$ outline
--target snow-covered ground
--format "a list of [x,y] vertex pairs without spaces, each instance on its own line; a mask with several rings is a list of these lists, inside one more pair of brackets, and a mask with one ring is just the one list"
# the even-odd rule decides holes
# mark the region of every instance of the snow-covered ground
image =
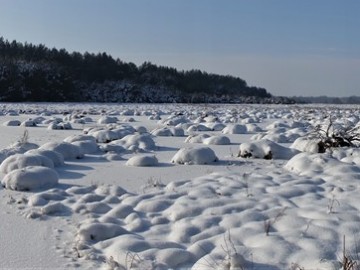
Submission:
[[355,106],[330,107],[324,106],[235,105],[71,104],[17,104],[5,103],[1,105],[0,128],[1,195],[0,228],[0,268],[135,269],[347,269],[344,263],[347,258],[354,261],[360,258],[358,246],[360,242],[360,149],[354,147],[334,148],[319,154],[319,132],[312,132],[320,126],[325,132],[331,121],[332,127],[354,128],[360,125],[360,108]]

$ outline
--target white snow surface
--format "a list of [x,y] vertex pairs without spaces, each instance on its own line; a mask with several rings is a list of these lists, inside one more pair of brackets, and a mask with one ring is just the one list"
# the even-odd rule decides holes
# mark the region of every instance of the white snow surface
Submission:
[[[324,124],[329,114],[337,125],[351,121],[354,126],[359,125],[360,108],[355,106],[255,105],[222,105],[149,104],[3,103],[0,115],[2,123],[21,122],[32,118],[37,126],[18,126],[0,125],[1,139],[1,187],[0,269],[232,269],[280,270],[285,269],[342,269],[344,242],[346,255],[356,260],[360,255],[358,250],[360,218],[360,150],[355,148],[336,148],[319,155],[305,140],[306,135],[319,124]],[[62,119],[65,111],[73,129],[47,129],[47,120]],[[116,115],[124,115],[135,120],[124,125],[116,124]],[[229,128],[225,133],[219,128],[201,129],[200,124],[212,123]],[[251,152],[258,159],[238,157],[238,150]],[[91,116],[91,121],[79,121],[79,113]],[[190,133],[185,140],[182,132],[190,127]],[[176,125],[180,133],[169,135]],[[271,151],[272,160],[263,159]],[[237,125],[242,125],[247,129],[236,130]],[[162,130],[149,135],[146,131]],[[23,137],[25,127],[29,136]]]

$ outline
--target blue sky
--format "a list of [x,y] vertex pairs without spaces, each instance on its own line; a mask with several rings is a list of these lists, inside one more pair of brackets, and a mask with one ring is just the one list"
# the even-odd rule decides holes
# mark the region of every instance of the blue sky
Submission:
[[275,95],[318,95],[339,96],[360,95],[360,0],[354,0],[186,0],[0,0],[0,35],[7,39],[46,45],[50,47],[65,48],[69,51],[107,52],[117,58],[138,64],[147,61],[180,69],[199,69],[214,73],[234,75],[246,80],[249,85],[264,87]]

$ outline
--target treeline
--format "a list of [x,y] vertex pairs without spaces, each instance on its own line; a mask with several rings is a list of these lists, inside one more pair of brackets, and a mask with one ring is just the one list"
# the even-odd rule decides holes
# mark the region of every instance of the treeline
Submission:
[[128,102],[251,102],[287,102],[286,98],[274,98],[263,88],[248,86],[244,80],[236,77],[211,74],[199,70],[179,71],[170,67],[159,66],[146,62],[139,66],[116,59],[105,53],[84,53],[74,52],[70,53],[64,49],[48,48],[42,44],[36,45],[14,41],[10,42],[0,36],[0,101],[55,101]]
[[297,102],[298,103],[309,103],[328,104],[360,104],[360,96],[339,97],[317,96],[313,96],[307,97],[297,96],[290,98]]

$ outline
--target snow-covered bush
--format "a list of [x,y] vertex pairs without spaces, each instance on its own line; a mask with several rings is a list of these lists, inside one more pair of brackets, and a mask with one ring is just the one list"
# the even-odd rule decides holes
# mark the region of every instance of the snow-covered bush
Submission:
[[108,239],[124,234],[129,234],[129,232],[119,225],[110,223],[86,223],[81,225],[77,234],[79,238],[78,240],[81,242],[96,242]]
[[205,147],[201,147],[197,148],[181,148],[174,156],[171,161],[173,163],[190,165],[194,164],[198,165],[203,164],[209,164],[214,162],[218,160],[218,159],[214,152],[211,148]]
[[159,121],[159,125],[160,124],[171,126],[175,126],[181,123],[187,123],[190,121],[185,116],[181,115],[172,115],[166,119]]
[[8,173],[14,170],[24,168],[30,166],[41,166],[50,168],[54,168],[54,164],[53,163],[50,159],[46,157],[41,155],[27,154],[16,154],[11,156],[10,156],[3,161],[0,166],[0,171],[4,173]]
[[239,124],[228,124],[222,131],[222,133],[227,134],[245,134],[247,133],[247,129],[245,125]]
[[319,153],[312,154],[304,152],[297,155],[292,158],[288,161],[284,167],[286,169],[297,174],[312,177],[322,174],[325,179],[329,176],[336,177],[341,181],[341,180],[345,174],[348,180],[353,179],[357,181],[360,179],[360,170],[359,166],[339,161],[339,160],[334,158],[327,154]]
[[96,140],[96,142],[101,143],[108,143],[115,140],[119,139],[118,135],[113,131],[111,130],[98,130],[90,133]]
[[190,135],[185,139],[185,143],[203,143],[204,139],[209,138],[210,136],[210,135],[203,133],[199,134]]
[[184,129],[183,129],[180,127],[170,127],[170,130],[172,134],[172,136],[177,137],[181,137],[185,136],[185,134]]
[[184,131],[182,128],[178,127],[160,127],[162,128],[157,128],[152,131],[151,132],[152,135],[157,136],[175,136],[179,137],[184,136]]
[[29,191],[52,188],[58,184],[59,177],[55,170],[45,167],[35,166],[31,166],[20,169],[15,170],[5,175],[1,182],[4,187],[8,189],[16,190],[21,191]]
[[71,130],[72,128],[71,124],[68,122],[62,122],[58,123],[54,121],[55,122],[51,122],[48,126],[47,129],[52,130]]
[[41,149],[37,148],[39,149],[33,149],[26,152],[25,151],[26,156],[27,154],[34,155],[39,155],[44,156],[50,159],[53,163],[55,167],[62,166],[64,165],[64,159],[63,155],[58,152],[50,150],[42,149]]
[[94,136],[79,134],[75,135],[72,135],[68,137],[66,137],[63,141],[65,142],[72,143],[76,141],[90,141],[88,140],[95,142],[96,142],[96,140]]
[[28,139],[26,134],[28,133],[26,132],[25,131],[23,137],[19,139],[20,140],[16,142],[5,148],[1,150],[0,151],[0,163],[4,161],[6,158],[15,154],[22,154],[29,150],[33,149],[37,149],[39,147],[38,145],[33,143],[27,142]]
[[35,124],[40,124],[47,118],[41,117],[43,116],[39,116],[31,119]]
[[203,139],[203,144],[208,145],[227,145],[231,144],[230,139],[228,137],[224,136],[216,135],[217,136],[212,136],[208,138]]
[[166,127],[160,127],[162,128],[157,128],[151,131],[150,133],[155,136],[172,136],[172,133],[170,129]]
[[257,125],[253,123],[248,123],[250,124],[245,124],[246,129],[248,133],[256,133],[264,131]]
[[93,140],[78,140],[80,141],[75,141],[70,144],[72,144],[79,147],[80,148],[82,153],[85,154],[91,154],[95,153],[99,151],[99,147],[97,143]]
[[56,151],[63,155],[64,159],[64,160],[79,159],[83,158],[84,157],[84,153],[82,152],[80,147],[70,143],[64,142],[48,142],[40,147],[40,149]]
[[251,137],[251,141],[252,140],[256,141],[265,139],[276,142],[277,143],[286,143],[288,142],[288,138],[282,133],[258,133]]
[[31,127],[36,127],[37,125],[33,120],[29,119],[24,121],[20,124],[20,126]]
[[135,126],[134,128],[136,129],[134,130],[140,134],[148,133],[147,132],[147,128],[143,126]]
[[100,150],[107,153],[110,152],[119,154],[122,153],[126,153],[130,152],[124,147],[116,144],[116,141],[113,142],[115,143],[111,143],[102,145],[99,146]]
[[210,131],[211,129],[206,126],[202,124],[192,124],[194,125],[190,125],[187,129],[187,133],[188,131],[189,133],[197,131],[202,132]]
[[319,153],[320,151],[320,147],[319,142],[320,144],[320,139],[313,138],[313,139],[305,137],[299,137],[294,141],[290,147],[291,148],[293,148],[303,152],[315,153]]
[[225,127],[226,125],[222,123],[214,122],[209,122],[205,123],[205,126],[208,128],[212,131],[222,131]]
[[6,126],[19,126],[21,125],[21,121],[17,120],[11,120],[4,122],[3,125]]
[[145,166],[151,167],[149,166],[156,166],[158,165],[158,161],[156,157],[154,156],[143,155],[141,156],[135,156],[129,159],[126,163],[127,166],[146,167]]
[[128,135],[123,138],[119,140],[113,141],[113,144],[121,145],[127,149],[132,150],[140,149],[149,151],[157,149],[154,141],[150,135],[148,134],[134,134],[132,135]]
[[102,116],[102,117],[98,119],[97,123],[99,124],[103,124],[116,123],[118,122],[118,118],[117,117],[109,116]]
[[288,148],[280,145],[272,141],[264,139],[266,140],[262,140],[246,143],[240,144],[238,157],[250,158],[273,159],[289,159],[295,155],[299,153],[299,151],[295,149]]

